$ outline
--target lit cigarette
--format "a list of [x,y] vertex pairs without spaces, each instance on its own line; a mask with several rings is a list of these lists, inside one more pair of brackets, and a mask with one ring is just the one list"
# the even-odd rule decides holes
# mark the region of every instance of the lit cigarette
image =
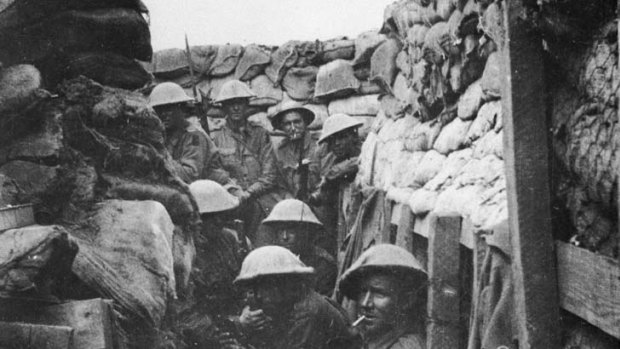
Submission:
[[362,316],[357,319],[352,325],[352,327],[356,327],[357,326],[363,321],[367,319],[363,314]]

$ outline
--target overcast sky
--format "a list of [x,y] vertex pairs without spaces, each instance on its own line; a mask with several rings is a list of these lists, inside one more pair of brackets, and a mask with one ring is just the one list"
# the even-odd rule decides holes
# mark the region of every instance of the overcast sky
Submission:
[[174,0],[143,0],[150,10],[152,43],[154,50],[173,47],[184,47],[184,33],[188,34],[190,45],[236,43],[244,45],[252,43],[271,45],[279,45],[289,40],[324,40],[340,36],[354,37],[366,30],[380,28],[385,7],[395,0]]

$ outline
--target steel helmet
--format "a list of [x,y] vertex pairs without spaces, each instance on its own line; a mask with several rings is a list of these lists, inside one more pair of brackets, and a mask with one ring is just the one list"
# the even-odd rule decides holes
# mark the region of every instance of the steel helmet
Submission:
[[335,134],[348,129],[355,128],[362,126],[363,122],[359,121],[352,117],[348,115],[341,113],[336,113],[327,118],[323,126],[321,136],[318,141],[318,143],[324,142],[331,136]]
[[214,101],[214,103],[221,103],[228,100],[238,98],[248,98],[256,97],[256,94],[244,83],[238,80],[231,80],[223,84],[219,92],[217,97]]
[[154,87],[148,98],[148,102],[149,106],[153,107],[163,105],[181,103],[188,102],[192,102],[195,100],[188,96],[180,85],[172,82],[164,82]]
[[425,283],[427,278],[427,274],[422,265],[411,253],[404,249],[395,245],[389,244],[379,244],[371,247],[363,253],[360,256],[343,274],[340,280],[339,289],[346,297],[353,298],[359,290],[359,283],[362,277],[370,272],[380,271],[393,272],[397,272],[401,275],[406,275],[417,282]]
[[261,222],[267,225],[282,222],[288,222],[305,223],[323,228],[323,225],[314,214],[308,205],[299,200],[293,199],[286,199],[277,203],[272,210],[267,218],[266,218]]
[[197,203],[200,213],[210,213],[226,211],[239,207],[239,200],[235,197],[227,192],[219,183],[209,180],[197,180],[190,184],[189,188]]
[[236,284],[246,284],[266,276],[290,275],[311,276],[315,273],[314,268],[306,266],[299,258],[286,248],[278,246],[265,246],[256,249],[250,252],[243,261],[240,272],[234,282]]
[[275,113],[271,118],[271,123],[274,129],[280,129],[280,124],[284,115],[288,112],[295,111],[300,113],[306,124],[306,126],[310,125],[315,119],[315,115],[313,111],[303,106],[299,103],[292,100],[284,102],[277,108]]

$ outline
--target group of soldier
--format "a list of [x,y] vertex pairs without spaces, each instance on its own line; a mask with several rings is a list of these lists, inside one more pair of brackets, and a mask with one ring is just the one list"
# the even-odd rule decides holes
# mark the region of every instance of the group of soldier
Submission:
[[[273,133],[248,121],[250,102],[255,95],[242,81],[233,80],[224,84],[214,102],[221,106],[225,114],[224,127],[207,133],[198,107],[179,85],[170,82],[157,85],[149,95],[149,102],[165,126],[168,152],[176,174],[187,183],[200,211],[202,224],[201,233],[194,238],[197,253],[192,272],[188,300],[174,313],[187,347],[219,348],[366,348],[373,349],[424,348],[426,274],[421,264],[408,251],[393,245],[376,245],[368,249],[348,268],[338,272],[337,257],[347,232],[343,202],[350,193],[357,170],[360,142],[358,131],[361,123],[346,114],[333,114],[326,120],[318,141],[307,129],[316,117],[311,110],[294,102],[284,103],[271,118]],[[341,306],[344,302],[354,305],[345,311]]]

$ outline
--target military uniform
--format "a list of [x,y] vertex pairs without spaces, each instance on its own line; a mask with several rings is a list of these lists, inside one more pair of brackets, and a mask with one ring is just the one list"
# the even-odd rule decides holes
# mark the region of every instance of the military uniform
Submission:
[[383,336],[371,342],[364,343],[363,349],[425,349],[426,347],[425,342],[421,336],[413,333],[409,333],[404,329],[396,329],[387,333]]
[[[306,186],[307,193],[314,191],[320,180],[319,165],[319,159],[315,158],[317,145],[316,140],[308,131],[304,136],[302,142],[292,142],[287,137],[278,142],[274,142],[274,151],[278,176],[278,186],[283,190],[297,198],[302,185]],[[308,175],[307,184],[299,183],[300,175],[298,168],[300,157],[300,145],[302,145],[302,159],[308,159],[310,162],[308,166]]]
[[322,248],[315,245],[311,253],[300,256],[301,261],[305,264],[314,268],[316,273],[314,290],[319,293],[326,296],[331,296],[333,293],[337,277],[337,264],[335,258]]

